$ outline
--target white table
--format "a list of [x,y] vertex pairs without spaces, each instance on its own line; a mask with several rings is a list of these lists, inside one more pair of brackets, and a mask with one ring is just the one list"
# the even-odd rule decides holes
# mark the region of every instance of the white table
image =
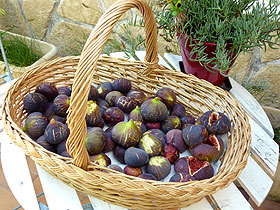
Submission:
[[[247,165],[238,178],[236,183],[232,183],[226,188],[188,207],[183,208],[180,210],[193,210],[197,209],[208,210],[213,210],[213,204],[223,210],[251,210],[253,209],[249,203],[240,192],[235,184],[241,185],[245,190],[256,205],[260,206],[266,197],[271,187],[273,182],[271,178],[275,174],[278,162],[279,152],[279,147],[273,140],[273,130],[268,118],[262,108],[250,93],[249,93],[234,80],[230,79],[233,88],[230,92],[239,102],[243,107],[248,115],[251,127],[252,142],[250,147],[251,151]],[[36,164],[37,169],[48,206],[48,208],[38,204],[26,159],[24,153],[16,146],[11,141],[3,131],[3,126],[1,121],[0,131],[1,139],[1,157],[4,174],[8,184],[15,197],[24,209],[29,210],[49,209],[52,210],[82,210],[83,208],[77,195],[77,191],[53,177]],[[109,204],[90,196],[88,196],[94,210],[128,210],[125,208]],[[176,55],[165,54],[165,58],[169,64],[161,57],[159,63],[168,67],[171,69],[180,70],[178,61],[182,58]],[[4,95],[8,88],[14,81],[13,81],[0,86],[0,103],[3,104]],[[144,60],[145,52],[139,51],[136,54],[140,60]],[[124,57],[125,53],[112,53],[111,57]]]

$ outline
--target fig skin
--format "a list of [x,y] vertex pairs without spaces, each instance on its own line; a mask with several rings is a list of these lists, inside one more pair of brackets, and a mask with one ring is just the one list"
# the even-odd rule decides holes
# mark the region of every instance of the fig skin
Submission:
[[154,175],[146,173],[144,173],[140,175],[137,177],[147,180],[153,180],[157,181],[157,179]]
[[132,98],[134,102],[134,103],[136,106],[140,106],[147,98],[145,93],[140,90],[134,89],[133,89],[129,91],[127,95],[127,96]]
[[171,89],[167,87],[165,87],[160,89],[159,89],[156,94],[157,96],[161,98],[161,102],[162,100],[165,105],[166,105],[169,110],[173,108],[176,102],[176,96],[175,92]]
[[92,161],[95,164],[105,167],[109,166],[111,163],[111,159],[105,154],[101,153],[99,154],[90,156],[91,163]]
[[161,129],[161,123],[159,122],[146,122],[146,124],[145,124],[147,129],[149,130],[154,129]]
[[55,114],[62,117],[66,117],[67,115],[67,111],[70,105],[70,98],[66,95],[59,95],[54,99],[53,104]]
[[139,128],[142,134],[146,132],[147,130],[147,129],[143,122],[139,121],[134,121],[135,125]]
[[65,117],[61,117],[56,115],[54,115],[50,117],[49,118],[48,122],[49,121],[52,119],[56,120],[54,121],[62,122],[64,125],[66,122],[66,118]]
[[120,122],[124,121],[124,114],[122,110],[117,107],[111,107],[104,111],[104,112],[102,116],[103,119],[106,124],[110,126],[113,126]]
[[128,147],[137,145],[140,140],[142,136],[142,132],[140,130],[135,124],[133,120],[128,121],[130,122],[120,122],[114,126],[111,132],[112,140],[116,143],[122,145],[120,146]]
[[141,116],[141,111],[139,106],[137,106],[129,113],[128,118],[128,120],[133,119],[131,120],[138,121],[144,122],[142,115]]
[[116,107],[120,108],[123,112],[129,114],[135,107],[135,105],[133,99],[129,97],[125,96],[120,96],[116,98],[115,102],[114,102]]
[[70,97],[71,96],[71,92],[73,92],[70,90],[72,89],[67,86],[62,86],[57,88],[58,92],[58,95],[66,95]]
[[30,114],[29,114],[26,119],[25,124],[23,128],[23,131],[27,131],[26,132],[32,139],[36,139],[43,135],[46,127],[47,127],[48,123],[47,119],[42,113],[38,112],[34,112]]
[[170,173],[171,169],[171,165],[170,163],[165,157],[161,156],[153,156],[155,157],[151,157],[147,165],[146,171],[151,174],[155,176],[158,179],[156,180],[161,180],[165,178]]
[[137,177],[142,174],[142,169],[140,168],[127,166],[124,168],[124,172],[125,174]]
[[114,141],[112,139],[111,132],[113,127],[110,127],[106,129],[105,132],[105,137],[106,141],[103,151],[105,153],[112,151],[115,145]]
[[44,134],[47,138],[47,141],[51,144],[58,144],[63,141],[66,140],[67,140],[69,134],[69,130],[68,126],[60,122],[56,121],[53,119],[52,118],[50,122],[47,126],[44,132]]
[[99,96],[101,99],[105,99],[106,95],[110,92],[112,91],[112,83],[108,82],[105,82],[101,83],[101,84],[97,86],[97,89]]
[[125,164],[131,167],[139,168],[140,167],[144,166],[148,163],[149,159],[149,157],[147,153],[143,150],[138,148],[129,147],[125,152],[124,157]]
[[188,146],[193,147],[201,143],[206,141],[208,137],[208,133],[206,129],[206,128],[201,125],[188,125],[183,131],[182,135],[185,142]]
[[112,91],[110,92],[106,95],[105,100],[109,105],[110,106],[112,107],[115,106],[115,101],[117,97],[122,96],[124,95],[120,92],[118,91]]
[[110,164],[112,165],[106,166],[111,169],[119,172],[124,173],[123,169],[118,165],[114,164]]
[[88,126],[99,127],[99,125],[101,126],[103,127],[105,125],[102,126],[102,121],[103,121],[99,108],[95,101],[89,100],[87,103],[87,111],[85,119]]
[[162,150],[162,146],[160,140],[157,138],[151,135],[147,134],[145,134],[141,139],[138,145],[139,148],[144,150],[150,157],[159,155],[160,154]]
[[105,137],[105,133],[102,128],[96,127],[89,127],[88,126],[87,133],[85,141],[85,145],[87,150],[90,155],[95,155],[101,153],[104,148],[106,142]]
[[88,97],[88,100],[97,101],[99,97],[99,95],[97,89],[97,88],[92,85],[91,84],[90,89]]
[[51,102],[47,104],[47,108],[45,112],[44,113],[45,118],[46,117],[49,122],[51,118],[54,114],[55,115],[53,104],[52,102]]
[[181,129],[181,122],[179,118],[180,117],[174,116],[168,116],[163,122],[162,120],[161,127],[163,132],[166,133],[171,130],[174,129]]
[[172,165],[179,157],[179,152],[177,148],[172,144],[168,143],[166,143],[162,149],[161,154],[162,156],[167,158]]
[[195,181],[195,178],[189,174],[185,173],[178,173],[174,174],[170,179],[169,182],[182,182]]
[[189,115],[185,115],[180,117],[181,123],[182,125],[189,124],[187,125],[192,124],[194,125],[196,121],[194,117],[192,115],[188,114]]
[[111,106],[106,102],[106,101],[102,99],[98,99],[97,103],[99,107],[101,114],[102,116],[104,112],[106,110]]
[[64,157],[68,157],[71,158],[71,157],[66,148],[66,140],[63,141],[56,145],[56,153]]
[[124,157],[125,152],[127,148],[125,147],[120,146],[122,145],[115,145],[115,147],[113,149],[113,154],[116,159],[122,164],[125,164]]
[[165,104],[158,99],[158,97],[153,98],[155,99],[149,99],[143,102],[140,107],[142,116],[144,120],[154,122],[159,122],[164,120],[169,115],[168,110]]
[[24,98],[24,110],[29,114],[33,112],[39,112],[44,113],[46,110],[48,106],[48,101],[45,96],[39,93],[28,93]]
[[171,115],[174,115],[180,118],[181,117],[185,115],[186,111],[185,107],[181,104],[176,103],[172,109],[171,110]]
[[125,78],[119,78],[115,79],[112,83],[112,89],[118,91],[122,92],[123,93],[128,93],[131,89],[131,81]]
[[148,134],[155,137],[159,140],[160,140],[162,146],[164,146],[166,142],[166,136],[163,132],[162,130],[158,129],[152,129],[147,131],[142,135],[146,135]]
[[49,82],[44,82],[40,84],[36,87],[35,93],[39,93],[45,96],[48,101],[51,102],[55,99],[54,98],[58,96],[58,91],[56,87],[53,83]]
[[43,135],[39,137],[36,141],[36,143],[40,145],[46,149],[52,152],[55,152],[55,148],[54,145],[48,143],[46,139],[46,136]]
[[231,127],[231,123],[229,118],[224,114],[220,112],[208,111],[202,115],[199,119],[201,125],[205,127],[210,134],[223,134],[229,131]]
[[166,143],[170,143],[174,145],[179,151],[181,153],[182,153],[188,149],[188,147],[184,140],[182,136],[182,131],[178,129],[173,129],[169,131],[168,131],[166,135]]

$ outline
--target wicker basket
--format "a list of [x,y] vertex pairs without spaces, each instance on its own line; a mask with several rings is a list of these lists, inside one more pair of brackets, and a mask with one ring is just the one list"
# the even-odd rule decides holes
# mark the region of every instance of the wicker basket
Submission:
[[[220,88],[193,76],[170,70],[163,66],[158,64],[157,35],[155,21],[150,6],[143,0],[122,0],[115,3],[100,19],[87,41],[80,57],[65,57],[46,62],[30,70],[17,80],[7,93],[4,103],[2,117],[6,132],[19,147],[36,162],[53,176],[70,185],[80,192],[86,193],[110,203],[134,209],[176,209],[187,206],[221,189],[226,187],[236,179],[246,164],[249,153],[250,137],[250,128],[247,116],[236,100]],[[196,117],[208,110],[216,110],[224,113],[231,119],[232,127],[227,139],[227,150],[223,157],[217,174],[210,179],[185,183],[171,183],[156,181],[150,181],[126,175],[94,164],[90,162],[85,146],[86,126],[85,118],[87,97],[91,83],[98,84],[105,81],[110,81],[119,77],[125,77],[132,81],[133,88],[137,88],[149,95],[154,94],[159,88],[168,86],[174,90],[177,95],[178,101],[184,105],[188,112]],[[36,86],[44,81],[50,81],[58,86],[73,84],[72,89],[71,101],[67,121],[71,132],[67,142],[68,146],[68,151],[73,158],[66,158],[48,151],[30,139],[22,130],[22,123],[27,115],[23,110],[23,99],[26,94],[35,90]],[[147,47],[146,58],[144,62],[113,58],[106,56],[100,56],[104,44],[118,19],[130,8],[135,8],[139,9],[145,20],[146,43]]]

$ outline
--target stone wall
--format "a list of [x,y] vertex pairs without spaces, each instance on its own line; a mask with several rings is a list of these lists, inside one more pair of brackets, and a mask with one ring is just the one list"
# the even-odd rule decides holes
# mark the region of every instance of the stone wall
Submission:
[[[75,55],[80,55],[83,47],[91,31],[94,27],[101,16],[105,11],[116,0],[0,0],[0,7],[6,11],[6,17],[0,17],[0,25],[2,29],[12,29],[13,32],[25,35],[52,43],[58,47],[60,56]],[[265,52],[264,50],[256,48],[250,53],[240,55],[237,60],[237,64],[230,74],[234,78],[241,83],[264,105],[268,105],[273,107],[280,108],[280,95],[279,91],[280,77],[280,50],[273,50],[269,49]],[[110,38],[113,43],[120,41],[122,36],[127,33],[119,29],[137,12],[133,10],[126,13],[120,20]],[[163,54],[167,49],[174,52],[178,52],[177,46],[166,42],[160,35],[158,38],[159,53]],[[136,35],[140,34],[138,29],[134,30],[132,34]],[[158,1],[164,0],[153,0],[153,2]]]

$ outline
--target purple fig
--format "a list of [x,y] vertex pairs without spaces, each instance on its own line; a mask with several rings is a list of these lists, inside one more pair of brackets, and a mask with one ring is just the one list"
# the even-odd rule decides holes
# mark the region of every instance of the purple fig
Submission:
[[156,180],[161,180],[165,178],[170,173],[171,169],[171,165],[169,161],[164,157],[160,156],[153,156],[155,157],[151,157],[147,165],[147,173],[149,173],[153,175],[158,179]]
[[85,143],[86,148],[89,154],[91,155],[95,155],[101,153],[104,148],[106,141],[105,137],[105,133],[102,128],[96,127],[88,127],[87,132]]
[[88,97],[88,100],[97,101],[99,97],[99,95],[97,89],[97,88],[92,85],[91,84],[90,89]]
[[173,129],[169,131],[168,132],[166,135],[166,143],[170,143],[174,145],[178,149],[180,153],[182,153],[187,150],[188,147],[184,140],[182,136],[182,131],[178,129]]
[[110,92],[112,91],[112,83],[108,82],[105,82],[101,83],[101,84],[97,86],[97,89],[99,96],[101,99],[105,99],[106,95]]
[[154,136],[148,134],[144,134],[146,135],[143,135],[138,145],[139,148],[144,150],[150,157],[159,155],[161,153],[162,147],[160,140],[158,139]]
[[127,165],[133,167],[140,167],[144,166],[148,163],[149,159],[149,157],[147,153],[144,150],[137,148],[130,147],[125,151],[124,160]]
[[166,119],[161,122],[161,127],[163,132],[166,133],[171,130],[174,129],[180,129],[181,127],[181,122],[179,118],[180,117],[174,116],[168,116]]
[[174,91],[170,88],[166,87],[159,89],[156,94],[159,98],[160,97],[163,102],[167,107],[168,109],[172,109],[174,106],[176,102],[176,95]]
[[57,88],[59,96],[60,95],[66,95],[70,97],[71,95],[71,88],[67,86],[62,86]]
[[125,78],[118,78],[114,80],[112,84],[112,89],[118,91],[122,92],[123,93],[128,93],[131,89],[131,81]]
[[181,104],[177,104],[179,103],[175,104],[171,111],[171,115],[174,115],[179,117],[179,118],[185,115],[186,111],[185,107]]
[[58,91],[56,87],[53,83],[49,82],[44,82],[40,84],[39,84],[34,92],[39,93],[45,96],[48,101],[51,102],[53,101],[56,96],[57,98],[58,92]]
[[128,114],[129,113],[135,108],[135,105],[133,99],[129,97],[125,96],[121,96],[117,97],[114,103],[115,103],[115,106],[119,108],[124,112]]
[[27,113],[38,112],[44,113],[46,110],[48,106],[48,101],[45,96],[39,93],[28,93],[24,98],[24,109]]
[[102,153],[100,154],[90,156],[91,163],[92,161],[95,164],[105,167],[109,166],[111,163],[111,159],[105,154]]
[[110,92],[106,95],[105,100],[111,107],[116,106],[115,103],[116,98],[120,96],[124,96],[123,95],[121,92],[117,91],[112,91]]
[[141,108],[140,106],[142,116],[144,120],[155,122],[159,122],[165,120],[168,115],[168,111],[166,105],[162,102],[156,97],[153,99],[149,99],[142,103]]
[[128,120],[129,120],[131,119],[135,121],[139,121],[143,122],[144,121],[142,115],[141,116],[141,111],[139,106],[137,106],[129,113]]
[[105,137],[106,141],[103,151],[105,153],[112,151],[115,145],[114,141],[112,139],[111,132],[113,128],[114,127],[110,127],[106,129],[105,132]]
[[147,98],[144,92],[141,92],[143,91],[132,89],[134,90],[130,90],[127,95],[127,96],[132,98],[134,102],[134,103],[136,106],[140,106]]
[[[87,111],[85,119],[88,126],[99,127],[100,123],[102,123],[103,120],[98,106],[95,101],[89,100],[87,103]],[[101,127],[103,127],[102,125]]]
[[39,137],[36,141],[36,143],[40,145],[46,149],[52,152],[55,152],[55,148],[54,145],[48,143],[46,139],[46,136],[43,135]]
[[117,107],[111,107],[104,111],[104,112],[102,116],[105,123],[110,126],[116,125],[118,123],[124,121],[124,114],[121,109],[120,109]]
[[56,121],[53,119],[52,118],[50,122],[47,126],[44,132],[44,134],[47,138],[47,141],[51,144],[58,144],[63,141],[66,140],[69,134],[69,132],[68,127],[64,124],[60,122]]
[[67,115],[67,111],[70,105],[70,98],[66,95],[59,95],[54,99],[53,104],[53,106],[55,114],[59,116],[66,117]]
[[48,123],[47,118],[43,116],[43,114],[39,112],[34,112],[30,114],[29,114],[27,118],[26,119],[25,124],[23,128],[23,131],[27,131],[26,132],[32,139],[36,139],[43,135],[46,127],[47,127]]
[[183,131],[182,135],[185,142],[188,146],[193,147],[201,143],[206,141],[208,137],[208,133],[206,129],[206,128],[201,125],[188,125]]

